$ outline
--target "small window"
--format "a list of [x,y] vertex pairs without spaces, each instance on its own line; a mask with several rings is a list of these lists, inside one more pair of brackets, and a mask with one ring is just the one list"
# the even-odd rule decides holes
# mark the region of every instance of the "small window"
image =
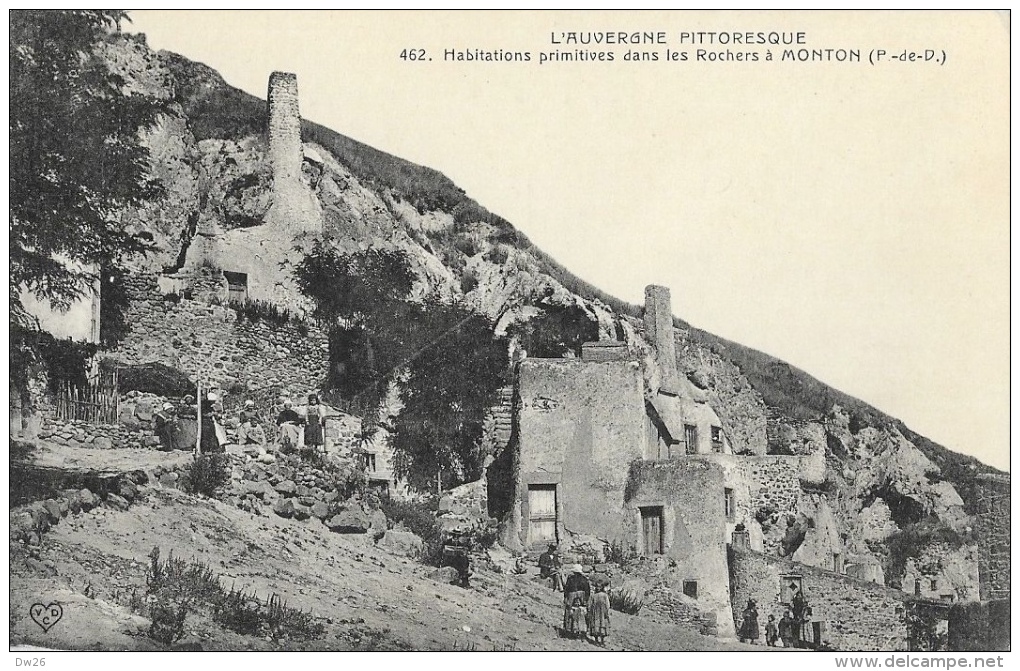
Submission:
[[697,599],[698,595],[698,582],[695,580],[683,580],[683,593],[687,596]]
[[734,520],[736,512],[735,509],[735,499],[734,490],[730,488],[724,488],[724,508],[726,519],[731,521]]
[[376,454],[366,453],[364,456],[365,468],[368,472],[373,473],[377,471],[376,462]]
[[921,580],[919,579],[915,579],[914,590],[914,594],[918,596],[921,595]]
[[227,279],[228,285],[228,301],[243,303],[247,298],[248,281],[246,273],[223,271],[223,275]]
[[711,426],[711,439],[713,452],[720,453],[724,452],[723,435],[721,427],[715,426]]
[[930,582],[930,590],[933,591],[937,591],[938,586],[937,583],[937,579],[932,579]]
[[698,434],[696,425],[686,424],[684,426],[684,430],[686,446],[686,454],[698,454]]
[[802,576],[796,575],[787,575],[782,577],[781,581],[782,597],[782,602],[788,605],[792,605],[795,596],[803,592]]

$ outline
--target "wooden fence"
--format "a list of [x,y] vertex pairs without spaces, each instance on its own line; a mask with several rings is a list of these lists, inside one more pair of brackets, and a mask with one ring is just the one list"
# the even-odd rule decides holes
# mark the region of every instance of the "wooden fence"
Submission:
[[56,418],[63,420],[80,420],[102,424],[117,424],[119,416],[119,401],[117,371],[113,371],[109,376],[91,381],[83,388],[66,383],[57,388],[56,403]]

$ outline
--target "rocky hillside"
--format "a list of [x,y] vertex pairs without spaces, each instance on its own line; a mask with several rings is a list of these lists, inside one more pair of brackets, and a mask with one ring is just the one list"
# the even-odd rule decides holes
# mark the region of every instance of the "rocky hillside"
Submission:
[[[166,187],[167,198],[130,214],[137,229],[149,233],[160,249],[144,263],[171,272],[184,265],[189,248],[211,238],[233,239],[284,255],[283,273],[317,235],[346,250],[379,247],[404,250],[414,264],[416,294],[459,299],[497,321],[497,329],[554,305],[582,307],[598,325],[602,338],[623,338],[646,355],[641,309],[610,297],[569,273],[507,222],[479,205],[442,174],[376,150],[311,121],[302,120],[303,182],[312,203],[284,227],[274,220],[266,128],[266,102],[229,86],[214,70],[172,53],[150,51],[142,36],[115,36],[102,52],[133,89],[170,101],[170,111],[145,137],[154,158],[152,169]],[[812,484],[815,503],[784,524],[762,511],[761,532],[793,555],[797,527],[824,525],[842,538],[848,557],[864,557],[883,565],[886,582],[895,585],[914,575],[950,583],[960,597],[971,597],[977,582],[973,537],[974,475],[995,470],[944,448],[912,432],[900,422],[774,358],[677,321],[679,365],[694,384],[708,392],[736,452],[756,454],[825,454],[825,479]],[[302,309],[302,297],[289,290],[289,309]]]

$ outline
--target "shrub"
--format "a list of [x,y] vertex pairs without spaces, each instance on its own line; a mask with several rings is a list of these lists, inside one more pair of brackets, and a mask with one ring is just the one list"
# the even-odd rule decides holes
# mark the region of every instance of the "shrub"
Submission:
[[184,635],[184,624],[189,608],[187,602],[177,602],[160,594],[149,607],[151,624],[148,630],[148,636],[162,644],[165,648],[180,640]]
[[196,455],[182,482],[182,488],[189,493],[200,494],[212,498],[217,498],[222,494],[222,490],[230,483],[231,471],[228,455],[220,453],[208,454]]
[[237,319],[239,323],[247,319],[251,323],[263,322],[276,327],[282,327],[290,323],[297,325],[304,325],[307,333],[307,324],[303,324],[304,320],[298,315],[291,313],[288,309],[280,307],[269,301],[246,299],[243,301],[231,300],[228,305],[238,312]]
[[[224,627],[241,634],[278,639],[307,640],[321,636],[326,628],[310,613],[290,607],[275,594],[262,601],[254,594],[232,588],[224,590],[218,576],[205,564],[187,562],[171,555],[161,562],[159,548],[155,547],[149,556],[151,561],[147,574],[147,591],[151,595],[149,610],[153,623],[149,635],[168,646],[183,636],[183,619],[190,608],[201,606],[211,607],[213,620]],[[137,600],[132,596],[133,607]]]
[[501,245],[497,244],[483,254],[483,259],[491,263],[498,265],[502,265],[507,261],[509,254],[508,250]]
[[636,546],[632,544],[626,545],[621,541],[613,540],[607,548],[606,557],[606,562],[615,564],[623,568],[635,560],[640,556]]
[[431,565],[439,565],[442,558],[443,545],[445,540],[445,534],[435,515],[435,511],[425,504],[415,502],[390,499],[380,501],[380,508],[393,525],[400,523],[423,540],[422,562]]
[[479,282],[477,275],[473,270],[468,269],[462,274],[460,281],[460,287],[462,292],[466,294],[478,286]]
[[644,602],[644,595],[632,587],[622,587],[611,587],[609,591],[610,607],[614,610],[632,615],[638,614]]
[[118,384],[119,393],[125,393],[129,391],[136,391],[171,397],[182,397],[188,394],[196,395],[196,386],[183,371],[157,362],[144,364],[124,366],[117,366]]

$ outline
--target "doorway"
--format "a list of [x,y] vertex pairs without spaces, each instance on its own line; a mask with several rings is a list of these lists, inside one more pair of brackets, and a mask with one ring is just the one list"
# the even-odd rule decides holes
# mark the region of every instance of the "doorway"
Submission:
[[645,556],[650,556],[656,554],[663,554],[664,550],[663,531],[663,509],[660,505],[659,507],[644,507],[640,508],[642,523],[643,549]]
[[529,518],[529,532],[528,536],[530,544],[535,545],[553,543],[557,543],[556,490],[556,484],[544,484],[540,485],[529,485],[528,490]]

